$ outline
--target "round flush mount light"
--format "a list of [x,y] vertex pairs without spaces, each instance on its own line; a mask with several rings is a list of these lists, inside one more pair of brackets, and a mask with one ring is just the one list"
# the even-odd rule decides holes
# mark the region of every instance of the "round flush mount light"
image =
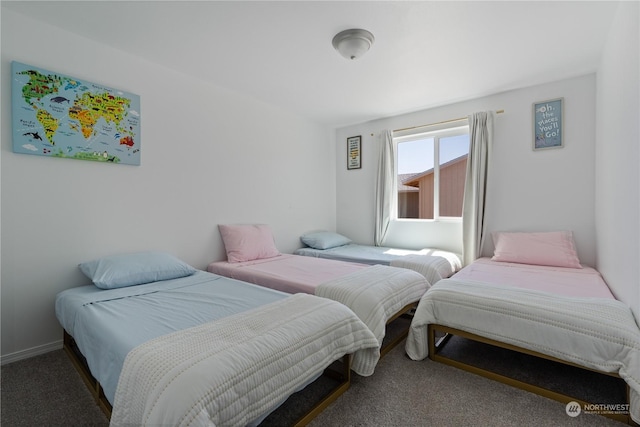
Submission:
[[357,59],[366,53],[370,48],[375,40],[372,33],[363,29],[347,29],[335,35],[332,41],[333,47],[344,57],[351,60]]

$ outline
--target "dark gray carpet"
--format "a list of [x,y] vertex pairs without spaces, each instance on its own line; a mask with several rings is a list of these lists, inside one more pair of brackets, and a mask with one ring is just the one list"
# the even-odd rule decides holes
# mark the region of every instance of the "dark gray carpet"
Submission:
[[[568,417],[564,404],[521,390],[430,360],[412,361],[406,355],[402,344],[380,361],[373,376],[369,377],[353,376],[351,388],[312,422],[311,426],[439,426],[530,426],[534,427],[553,426],[625,426],[623,423],[598,415],[584,413],[575,418]],[[474,348],[470,356],[482,356],[482,351]],[[582,378],[574,377],[575,383],[583,383]],[[599,388],[599,384],[591,384],[591,388]]]
[[1,401],[0,422],[2,426],[108,426],[108,420],[99,408],[63,349],[52,352],[2,366],[1,371]]
[[[575,418],[567,416],[563,404],[523,391],[429,360],[417,362],[407,358],[402,343],[382,359],[371,377],[353,376],[351,388],[312,422],[312,426],[516,426],[610,426],[619,427],[625,424],[597,415],[584,413]],[[106,426],[109,422],[97,406],[65,353],[61,350],[2,366],[1,371],[1,422],[3,426]],[[271,426],[289,426],[302,405],[314,401],[316,394],[325,391],[303,390],[293,403],[287,403],[263,424]],[[504,364],[505,355],[487,353],[485,349],[470,348],[471,356]],[[612,399],[608,387],[597,383],[590,386]],[[569,382],[584,387],[580,374],[569,374]],[[458,344],[451,347],[453,352],[462,352],[467,344]],[[537,365],[538,372],[549,368]]]

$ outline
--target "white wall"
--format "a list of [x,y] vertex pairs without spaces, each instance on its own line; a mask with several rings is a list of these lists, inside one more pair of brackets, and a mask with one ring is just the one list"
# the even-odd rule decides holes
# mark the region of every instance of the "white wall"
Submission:
[[638,2],[621,2],[604,50],[598,74],[597,113],[598,129],[596,147],[596,218],[598,251],[597,266],[617,297],[632,307],[636,318],[640,324],[640,159],[640,69],[639,65],[640,39],[639,20],[640,8]]
[[[464,117],[473,112],[504,109],[505,113],[496,115],[493,152],[486,216],[488,231],[522,231],[573,230],[581,261],[587,265],[595,265],[594,183],[595,109],[596,78],[595,73],[566,80],[497,94],[482,98],[340,129],[336,132],[337,190],[337,230],[358,242],[373,243],[375,182],[381,133],[384,129],[397,129]],[[432,246],[461,251],[461,223],[400,221],[390,231],[390,237],[386,243],[410,248]],[[564,148],[539,151],[532,151],[532,103],[564,96],[565,104],[565,135]],[[363,135],[363,165],[361,170],[346,170],[346,137]],[[484,254],[489,256],[494,248],[489,238]]]
[[[217,228],[218,223],[270,223],[280,251],[290,252],[299,246],[299,235],[310,228],[335,228],[335,152],[331,131],[295,115],[185,76],[119,51],[32,20],[3,8],[1,34],[2,105],[1,128],[1,258],[1,326],[3,363],[61,346],[62,331],[54,315],[54,296],[62,290],[89,283],[77,268],[77,263],[109,254],[153,249],[169,251],[197,268],[206,268],[208,261],[224,259],[224,252]],[[138,167],[49,158],[13,153],[11,140],[10,63],[14,60],[141,95],[142,165]]]

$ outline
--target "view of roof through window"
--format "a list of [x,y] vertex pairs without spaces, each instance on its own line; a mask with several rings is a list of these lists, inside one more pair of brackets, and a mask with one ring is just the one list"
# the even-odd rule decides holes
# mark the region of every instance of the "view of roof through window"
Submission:
[[442,217],[461,217],[466,169],[466,162],[469,146],[469,140],[468,133],[451,136],[432,136],[408,141],[398,142],[398,183],[397,187],[398,195],[398,218],[434,219]]

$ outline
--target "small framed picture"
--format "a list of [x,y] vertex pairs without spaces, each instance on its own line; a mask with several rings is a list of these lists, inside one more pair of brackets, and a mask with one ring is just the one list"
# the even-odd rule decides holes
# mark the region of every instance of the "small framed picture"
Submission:
[[538,150],[552,148],[559,148],[563,147],[564,126],[563,119],[563,110],[564,98],[558,98],[546,101],[533,103],[533,149]]
[[361,136],[355,136],[347,138],[347,168],[348,170],[361,168]]

